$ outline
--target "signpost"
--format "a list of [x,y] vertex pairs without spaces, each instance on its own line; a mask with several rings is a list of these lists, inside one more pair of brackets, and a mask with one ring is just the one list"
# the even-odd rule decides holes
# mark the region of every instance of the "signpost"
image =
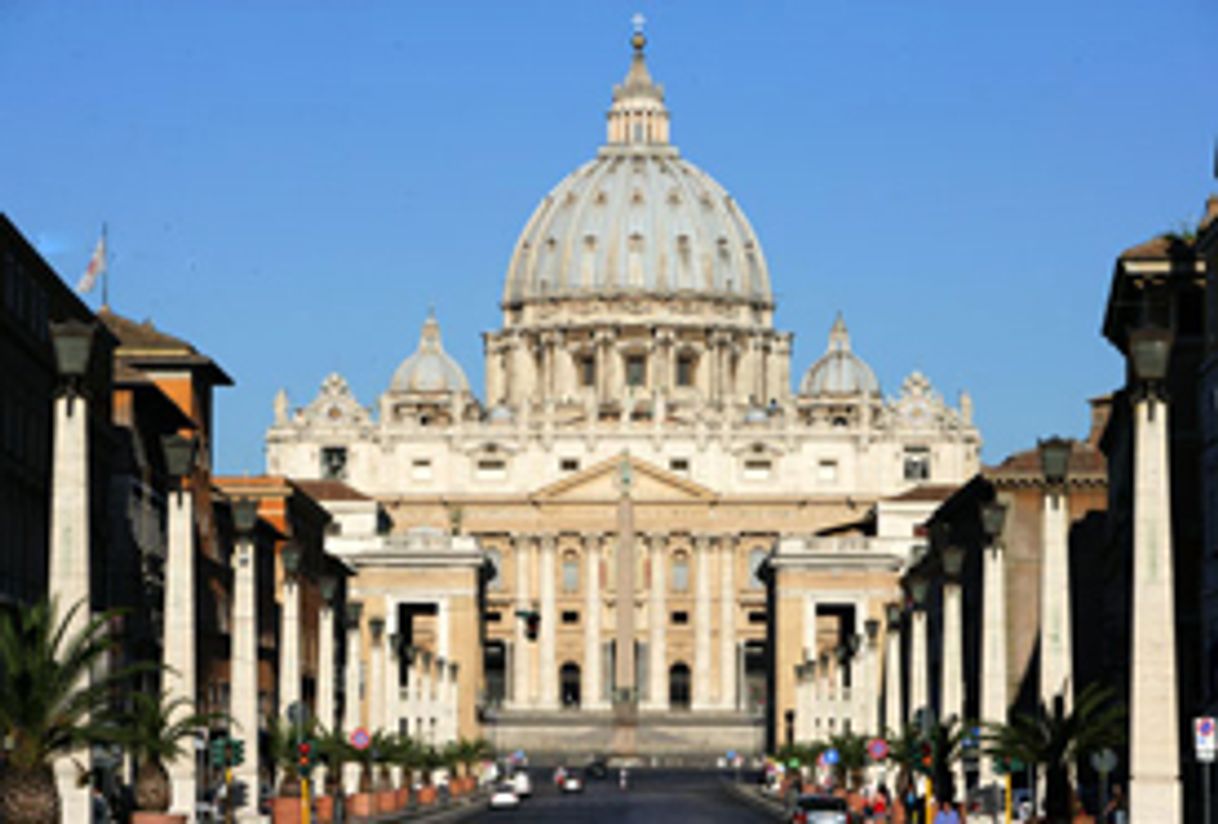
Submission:
[[887,743],[884,739],[876,737],[872,739],[867,746],[868,753],[872,760],[878,762],[882,761],[887,757],[889,750]]
[[1117,765],[1117,755],[1113,750],[1106,748],[1092,754],[1090,758],[1091,767],[1100,775],[1100,811],[1107,809],[1109,777]]
[[1204,816],[1203,821],[1207,824],[1211,821],[1211,765],[1215,760],[1216,749],[1218,749],[1218,734],[1214,717],[1205,716],[1194,719],[1195,751],[1197,760],[1201,768],[1203,781],[1203,800]]
[[350,738],[351,745],[358,751],[362,751],[367,749],[371,741],[371,737],[367,729],[361,726],[352,731]]

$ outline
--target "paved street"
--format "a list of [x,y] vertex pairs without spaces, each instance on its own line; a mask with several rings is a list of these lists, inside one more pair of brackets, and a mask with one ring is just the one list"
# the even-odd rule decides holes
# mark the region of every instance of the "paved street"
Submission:
[[516,811],[484,811],[470,820],[477,822],[576,822],[580,824],[665,822],[675,824],[674,817],[682,824],[746,824],[773,820],[741,803],[723,790],[717,774],[673,771],[636,771],[631,774],[630,787],[626,792],[619,790],[614,771],[612,779],[590,780],[584,794],[560,795],[546,778],[550,771],[534,770],[535,794]]

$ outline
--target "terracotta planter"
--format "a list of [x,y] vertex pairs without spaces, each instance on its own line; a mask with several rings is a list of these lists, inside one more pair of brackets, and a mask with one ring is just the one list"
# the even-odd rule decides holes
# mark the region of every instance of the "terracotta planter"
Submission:
[[316,819],[319,824],[330,824],[334,819],[335,798],[330,795],[320,795],[315,799],[316,815]]
[[397,806],[400,810],[404,808],[409,804],[410,791],[408,786],[403,786],[396,791],[397,797]]
[[301,820],[301,799],[297,797],[277,797],[271,799],[271,818],[272,824],[298,824]]
[[432,785],[425,785],[418,790],[418,801],[420,805],[425,806],[433,805],[436,801],[437,797],[437,788]]
[[381,813],[395,812],[396,808],[396,790],[382,790],[376,793],[376,812]]
[[137,811],[133,813],[131,818],[132,824],[185,824],[186,820],[186,814],[179,814]]
[[348,816],[364,817],[368,817],[376,813],[374,799],[373,793],[357,793],[347,796],[347,810]]

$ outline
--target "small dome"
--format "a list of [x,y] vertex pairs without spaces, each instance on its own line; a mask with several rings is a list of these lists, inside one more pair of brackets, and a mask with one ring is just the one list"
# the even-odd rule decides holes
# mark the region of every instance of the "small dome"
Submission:
[[808,396],[837,395],[880,395],[879,383],[872,369],[851,350],[849,334],[840,313],[830,332],[828,350],[806,372],[801,383],[800,394]]
[[468,383],[465,374],[456,361],[445,352],[442,345],[439,325],[434,316],[430,314],[423,327],[417,350],[400,364],[393,376],[389,391],[408,393],[437,393],[468,392]]

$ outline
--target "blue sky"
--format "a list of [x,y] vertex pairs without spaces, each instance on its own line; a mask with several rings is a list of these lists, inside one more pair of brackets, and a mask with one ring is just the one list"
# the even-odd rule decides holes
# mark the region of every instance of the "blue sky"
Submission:
[[671,2],[173,2],[0,2],[0,205],[70,283],[82,271],[103,219],[111,226],[113,309],[187,338],[226,367],[238,383],[217,398],[217,465],[226,472],[259,471],[274,392],[283,385],[297,404],[309,401],[327,372],[342,371],[363,403],[373,405],[399,361],[412,351],[428,307],[435,306],[448,348],[481,388],[481,332],[498,327],[501,282],[516,237],[540,197],[599,146],[611,88],[627,71],[631,13],[648,17],[649,66],[667,89],[675,144],[736,196],[752,221],[768,259],[778,301],[777,326],[796,332],[795,378],[820,354],[836,311],[844,312],[858,352],[873,365],[887,394],[918,368],[950,399],[970,389],[990,462],[1051,432],[1082,435],[1088,422],[1085,400],[1118,384],[1122,369],[1098,331],[1115,256],[1122,248],[1199,218],[1205,196],[1218,187],[1210,175],[1218,118],[1214,84],[1218,5],[1209,0],[958,2],[923,0],[761,3]]

